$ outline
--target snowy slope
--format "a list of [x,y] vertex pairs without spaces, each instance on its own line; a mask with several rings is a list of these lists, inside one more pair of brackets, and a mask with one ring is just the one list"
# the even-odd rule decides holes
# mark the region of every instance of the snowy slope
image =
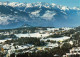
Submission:
[[[16,36],[20,38],[21,37],[35,37],[39,38],[42,37],[46,37],[50,35],[50,34],[45,33],[47,34],[34,33],[27,34],[29,33],[26,34],[15,34]],[[37,35],[37,36],[36,37],[36,35]]]
[[79,26],[80,24],[79,20],[80,21],[79,17],[80,19],[80,8],[75,7],[71,8],[70,8],[66,6],[57,5],[53,3],[51,4],[41,2],[33,3],[26,3],[12,2],[10,3],[6,2],[4,3],[0,2],[0,29],[11,28],[16,28],[21,26],[25,24],[28,24],[32,26],[36,26],[40,27],[38,26],[43,27],[70,27]]

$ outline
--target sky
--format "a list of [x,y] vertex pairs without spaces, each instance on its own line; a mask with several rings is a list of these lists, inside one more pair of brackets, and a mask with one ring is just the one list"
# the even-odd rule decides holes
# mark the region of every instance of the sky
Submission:
[[70,7],[80,7],[80,0],[0,0],[1,1],[6,1],[15,2],[28,3],[40,2],[53,3],[60,5],[62,5]]

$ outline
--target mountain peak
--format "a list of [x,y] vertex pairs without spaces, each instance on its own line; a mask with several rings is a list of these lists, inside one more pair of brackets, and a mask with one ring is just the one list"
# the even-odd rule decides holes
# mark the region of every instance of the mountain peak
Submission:
[[80,8],[79,7],[75,7],[71,8],[66,6],[58,5],[57,5],[53,3],[51,4],[43,2],[30,3],[23,3],[15,2],[11,2],[5,1],[7,2],[0,2],[0,5],[6,5],[14,7],[42,7],[40,6],[48,8],[53,7],[51,8],[56,7],[63,9],[61,10],[66,10],[73,9],[80,10]]
[[[65,26],[63,27],[78,26],[80,24],[79,20],[80,21],[79,17],[80,19],[80,8],[76,7],[72,8],[70,8],[66,6],[57,5],[53,3],[52,4],[40,2],[34,3],[26,3],[12,2],[7,2],[3,3],[5,2],[0,2],[0,9],[1,7],[0,12],[0,28],[5,28],[3,27],[7,28],[5,27],[9,28],[7,27],[11,28],[20,27],[22,24],[24,28],[25,27],[31,27],[29,26],[31,25],[37,27],[35,26],[40,27],[38,26],[43,27],[49,27],[47,26],[54,27],[61,27]],[[29,23],[30,25],[28,25]],[[73,22],[70,22],[71,21]]]

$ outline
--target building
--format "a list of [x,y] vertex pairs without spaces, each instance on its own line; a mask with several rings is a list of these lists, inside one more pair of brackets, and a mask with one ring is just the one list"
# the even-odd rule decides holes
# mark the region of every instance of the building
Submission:
[[67,54],[62,56],[64,57],[80,57],[80,47],[75,47],[71,49],[70,48],[70,53],[65,53]]

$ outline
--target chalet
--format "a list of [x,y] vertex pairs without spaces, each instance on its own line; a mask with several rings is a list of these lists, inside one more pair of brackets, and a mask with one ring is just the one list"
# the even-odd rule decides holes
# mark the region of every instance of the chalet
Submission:
[[62,56],[64,57],[80,57],[80,47],[75,48],[77,47],[73,48],[70,50],[70,53],[65,53],[67,54]]

